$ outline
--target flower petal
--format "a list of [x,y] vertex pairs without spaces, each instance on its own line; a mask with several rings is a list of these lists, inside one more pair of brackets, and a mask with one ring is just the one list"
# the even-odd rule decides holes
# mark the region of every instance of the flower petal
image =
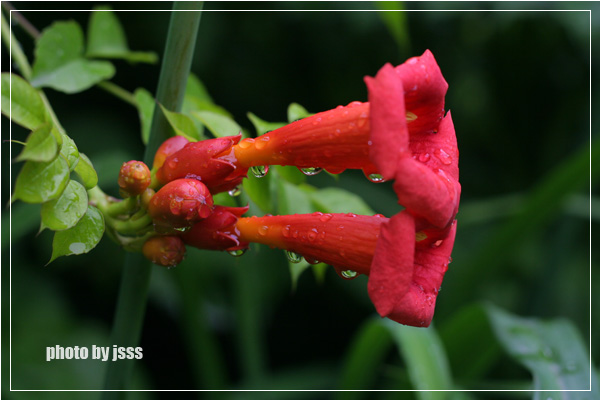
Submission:
[[429,326],[433,317],[436,301],[444,275],[447,270],[456,234],[456,221],[454,221],[446,238],[433,245],[422,246],[417,243],[414,259],[414,272],[408,293],[401,297],[397,298],[390,311],[385,316],[397,322],[407,325],[424,327]]
[[396,174],[398,166],[398,160],[402,154],[408,154],[408,133],[406,121],[406,113],[404,105],[404,93],[403,82],[398,78],[398,74],[390,64],[386,64],[380,69],[375,78],[365,77],[365,82],[368,88],[370,108],[370,128],[371,126],[369,156],[385,179],[392,179]]
[[382,225],[379,239],[377,243],[369,277],[368,286],[369,295],[379,314],[384,317],[396,311],[398,305],[407,294],[413,280],[415,245],[415,224],[414,217],[406,211],[402,212],[394,216]]

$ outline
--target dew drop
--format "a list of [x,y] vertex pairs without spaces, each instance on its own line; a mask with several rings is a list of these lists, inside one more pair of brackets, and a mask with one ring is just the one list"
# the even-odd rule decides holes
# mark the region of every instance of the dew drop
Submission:
[[384,182],[385,180],[382,175],[376,173],[372,173],[372,174],[367,175],[367,177],[371,182],[378,183]]
[[437,240],[437,241],[433,243],[433,247],[439,247],[443,242],[443,240]]
[[309,257],[304,256],[306,257],[304,257],[306,262],[312,265],[318,264],[320,261],[317,260]]
[[241,194],[241,190],[240,186],[236,186],[228,191],[228,194],[232,197],[236,197],[240,195]]
[[290,232],[291,230],[290,225],[286,225],[282,230],[282,235],[287,238],[290,236]]
[[430,154],[428,153],[421,153],[420,155],[419,153],[418,159],[419,161],[424,163],[430,160]]
[[329,221],[333,216],[331,215],[333,214],[324,214],[320,217],[320,221],[325,222]]
[[257,178],[261,178],[265,176],[266,176],[267,173],[269,168],[268,166],[253,166],[250,168],[250,172]]
[[445,165],[450,165],[452,162],[452,157],[442,149],[438,149],[435,153],[436,157]]
[[248,249],[238,249],[236,250],[232,250],[227,252],[232,256],[237,257],[238,257],[242,256],[246,251]]
[[268,226],[262,226],[258,228],[258,232],[261,236],[265,236],[268,232],[269,228]]
[[308,232],[308,237],[310,241],[314,240],[317,236],[318,232],[313,228],[314,229]]
[[312,176],[316,175],[322,171],[322,168],[316,167],[309,167],[305,168],[300,168],[300,170],[303,174],[308,176]]
[[237,145],[241,148],[244,149],[250,148],[249,147],[254,143],[254,139],[250,138],[248,138],[243,140]]
[[343,270],[345,271],[341,271],[342,278],[343,277],[347,279],[351,279],[354,278],[358,275],[356,271],[350,270]]
[[262,136],[256,140],[255,143],[255,148],[258,150],[264,149],[270,139],[270,137],[268,136]]
[[302,258],[303,257],[299,254],[292,251],[285,250],[285,253],[287,258],[289,262],[293,263],[297,263],[301,262]]

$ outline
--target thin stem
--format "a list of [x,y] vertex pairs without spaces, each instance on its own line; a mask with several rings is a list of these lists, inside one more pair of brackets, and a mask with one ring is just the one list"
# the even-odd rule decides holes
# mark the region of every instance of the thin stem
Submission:
[[11,54],[11,58],[13,58],[17,64],[24,78],[28,80],[30,79],[32,71],[28,61],[21,47],[10,28],[9,24],[6,20],[3,14],[1,16],[1,22],[2,26],[1,31],[2,39],[6,46],[9,50]]
[[18,11],[15,8],[10,2],[2,1],[2,6],[17,20],[19,24],[32,38],[37,39],[41,35],[39,31]]
[[112,82],[108,81],[104,81],[97,84],[97,88],[98,87],[122,100],[127,103],[137,108],[137,103],[133,94]]
[[[181,10],[201,10],[203,2],[175,2],[172,12],[157,90],[157,101],[169,109],[176,111],[180,110],[189,73],[200,19],[201,12],[177,12]],[[152,269],[139,253],[129,253],[126,257],[111,338],[111,343],[120,346],[138,346],[142,325],[149,283]],[[133,368],[134,360],[121,360],[108,363],[104,389],[126,389]],[[151,164],[155,153],[161,143],[168,138],[169,130],[167,120],[156,109],[150,132],[149,144],[145,151],[144,160],[145,164]],[[121,398],[123,392],[103,391],[102,400]]]

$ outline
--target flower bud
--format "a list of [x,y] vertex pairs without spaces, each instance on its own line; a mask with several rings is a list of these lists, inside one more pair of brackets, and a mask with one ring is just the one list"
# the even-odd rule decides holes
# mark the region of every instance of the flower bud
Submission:
[[239,217],[248,211],[248,206],[244,207],[235,207],[215,206],[211,215],[195,224],[192,228],[181,236],[185,243],[194,247],[202,249],[221,250],[225,250],[229,251],[248,248],[248,243],[240,240],[239,233],[236,229],[235,225]]
[[151,182],[151,174],[149,169],[144,162],[132,160],[122,164],[119,174],[118,183],[120,189],[120,193],[125,197],[129,197],[136,196],[144,192]]
[[211,139],[190,143],[166,158],[162,166],[157,170],[156,177],[159,182],[164,184],[177,179],[191,177],[201,180],[213,194],[230,190],[239,185],[247,173],[247,168],[238,168],[227,156],[227,152],[233,152],[232,147],[239,142],[241,135]]
[[154,264],[166,267],[173,267],[179,264],[184,258],[186,250],[185,245],[181,238],[177,236],[154,236],[146,241],[143,246],[142,251],[143,255]]
[[155,154],[153,162],[153,168],[156,169],[161,168],[167,158],[187,145],[189,142],[185,137],[181,136],[175,136],[171,137],[162,143]]
[[148,213],[153,220],[156,228],[161,232],[188,227],[200,220],[207,217],[211,214],[213,206],[213,199],[207,187],[201,182],[195,179],[177,179],[162,187],[150,200],[148,207]]

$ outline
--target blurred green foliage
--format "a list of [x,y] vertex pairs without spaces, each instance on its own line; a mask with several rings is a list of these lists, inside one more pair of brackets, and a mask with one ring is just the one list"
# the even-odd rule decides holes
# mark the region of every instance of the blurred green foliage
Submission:
[[[224,253],[191,250],[183,264],[173,270],[154,269],[141,344],[145,354],[131,388],[160,389],[405,389],[426,387],[430,381],[465,389],[533,389],[532,376],[511,349],[511,337],[498,333],[503,320],[488,303],[519,316],[561,320],[544,324],[527,319],[536,335],[549,340],[559,354],[571,351],[581,358],[591,333],[600,328],[597,318],[590,323],[591,311],[599,306],[597,295],[590,304],[589,292],[600,290],[597,274],[598,254],[590,251],[590,229],[598,229],[597,162],[590,182],[590,156],[598,161],[598,137],[590,137],[590,64],[597,68],[590,58],[589,12],[491,11],[511,6],[498,3],[405,3],[406,10],[480,8],[490,11],[410,11],[399,15],[379,15],[373,3],[261,3],[252,8],[307,9],[350,8],[363,11],[226,12],[217,10],[248,8],[247,3],[206,3],[192,67],[215,102],[228,111],[242,128],[252,128],[249,111],[264,121],[285,121],[288,105],[296,101],[312,113],[366,98],[363,76],[374,75],[385,62],[397,64],[430,48],[450,85],[446,103],[452,114],[459,142],[462,196],[455,250],[438,302],[433,328],[427,331],[380,325],[367,295],[365,277],[344,282],[329,268],[323,280],[309,270],[300,275],[294,291],[283,252],[255,245],[240,259]],[[124,255],[107,237],[90,254],[59,259],[44,269],[50,255],[52,236],[39,231],[39,206],[21,204],[2,214],[2,333],[2,338],[3,398],[28,398],[28,393],[8,392],[9,342],[12,338],[12,389],[101,389],[104,365],[93,360],[45,362],[45,346],[107,345]],[[49,89],[45,91],[62,125],[97,169],[100,187],[116,196],[116,177],[122,161],[142,158],[143,150],[137,109],[94,87],[72,97]],[[305,180],[316,187],[342,188],[359,195],[373,211],[390,216],[399,210],[390,183],[373,185],[360,173],[346,172],[335,179],[325,173]],[[162,54],[169,12],[118,12],[130,47]],[[154,94],[159,71],[158,65],[132,64],[118,60],[114,82],[132,92],[141,86]],[[88,12],[26,12],[38,4],[17,3],[24,16],[40,30],[57,20],[73,20],[86,27]],[[2,142],[2,197],[6,205],[18,168],[10,169],[9,146],[18,155],[20,145]],[[116,3],[116,9],[170,9],[170,3]],[[535,8],[597,8],[593,3],[535,3]],[[478,393],[427,396],[419,392],[403,394],[417,398],[480,398]],[[18,26],[13,28],[31,61],[33,43]],[[236,393],[202,393],[211,397],[264,398],[266,394]],[[54,9],[90,9],[95,3],[51,3]],[[272,393],[275,398],[318,398],[317,393]],[[13,125],[11,138],[24,141],[28,132]],[[139,398],[164,398],[166,393],[131,393]],[[564,335],[553,336],[542,331],[559,324]],[[373,398],[360,392],[345,392],[338,397]],[[9,139],[9,122],[2,118],[2,139]],[[421,379],[427,361],[437,369]],[[597,39],[599,24],[591,20],[592,37]],[[591,358],[597,361],[600,354],[596,345]],[[516,394],[527,399],[532,393]],[[3,46],[3,61],[9,57]]]

